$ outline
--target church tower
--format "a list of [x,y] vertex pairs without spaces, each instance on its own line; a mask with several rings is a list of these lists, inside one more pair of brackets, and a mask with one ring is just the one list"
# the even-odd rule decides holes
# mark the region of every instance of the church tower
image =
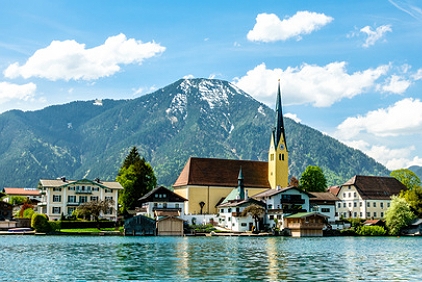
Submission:
[[275,126],[272,131],[268,159],[268,178],[272,189],[276,189],[278,187],[288,187],[288,152],[286,144],[285,131],[282,110],[282,104],[280,86],[280,80],[278,84],[278,89],[276,107],[276,117]]

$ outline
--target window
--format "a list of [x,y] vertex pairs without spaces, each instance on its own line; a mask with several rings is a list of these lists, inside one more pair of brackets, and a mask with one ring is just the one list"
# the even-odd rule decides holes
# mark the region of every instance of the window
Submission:
[[361,202],[359,202],[359,206],[362,207],[363,203]]
[[343,203],[343,208],[346,208],[346,203]]
[[68,198],[68,202],[71,203],[76,203],[76,196],[73,195],[69,195]]
[[357,216],[357,212],[354,212],[353,217],[356,218]]
[[179,203],[176,203],[175,206],[175,208],[179,208]]
[[231,212],[231,208],[228,208],[228,212],[230,213]]
[[167,208],[167,203],[163,203],[163,208]]
[[224,209],[221,209],[220,212],[223,213],[224,213]]
[[354,198],[356,198],[357,194],[358,193],[354,192]]
[[79,202],[82,203],[88,202],[87,201],[87,196],[80,196],[79,198]]
[[113,197],[111,196],[107,196],[106,195],[105,200],[112,201],[113,199]]
[[[105,193],[112,193],[112,189],[106,188],[105,189]],[[160,193],[160,197],[161,199],[161,195]]]
[[55,187],[54,186],[53,191],[57,192],[61,192],[61,188],[57,187]]
[[94,192],[98,192],[99,191],[99,187],[92,187],[92,191]]
[[90,199],[90,201],[98,201],[99,199],[99,197],[97,196],[91,196]]
[[377,213],[375,211],[373,214],[374,219],[375,218],[377,217]]
[[70,186],[69,188],[68,186],[68,191],[75,191],[75,187],[74,186]]
[[154,203],[153,205],[154,207],[158,207],[158,203]]
[[268,207],[268,209],[272,209],[273,208],[272,204],[269,204]]
[[370,202],[368,200],[367,205],[367,207],[370,207]]
[[382,202],[381,201],[380,206],[383,210],[384,206],[384,203]]
[[75,208],[73,207],[69,207],[68,209],[68,213],[66,214],[71,215],[72,215],[73,211],[74,213]]
[[341,203],[338,203],[338,208],[341,208]]
[[387,207],[390,207],[390,202],[388,202],[387,205]]
[[384,212],[381,212],[380,215],[381,218],[385,217],[384,216]]
[[349,208],[350,206],[351,208],[352,204],[351,202],[347,203],[349,204]]
[[357,207],[357,202],[354,202],[354,207]]
[[370,212],[367,212],[367,218],[370,218]]
[[53,202],[61,202],[61,195],[53,195]]
[[376,202],[373,202],[373,207],[376,207]]
[[61,208],[59,207],[52,207],[52,213],[55,214],[60,214],[61,212]]
[[349,191],[348,196],[350,199],[351,197],[351,193]]
[[270,156],[270,160],[273,161],[274,161],[274,154],[271,154]]
[[346,193],[343,193],[343,198],[346,198]]
[[273,220],[274,219],[274,215],[270,215],[269,218],[271,220]]
[[328,213],[330,212],[330,208],[321,208],[321,212]]
[[360,218],[362,218],[362,212],[360,212],[359,215]]

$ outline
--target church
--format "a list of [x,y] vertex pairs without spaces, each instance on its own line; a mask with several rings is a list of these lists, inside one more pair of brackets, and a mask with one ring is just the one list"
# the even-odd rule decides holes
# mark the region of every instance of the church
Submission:
[[288,153],[282,109],[282,102],[279,82],[277,95],[275,119],[275,125],[271,133],[269,145],[268,161],[236,160],[190,157],[175,183],[173,184],[174,192],[180,196],[188,199],[184,208],[185,214],[218,214],[217,208],[237,185],[239,171],[242,170],[244,177],[243,183],[246,197],[250,197],[270,189],[278,189],[288,186]]

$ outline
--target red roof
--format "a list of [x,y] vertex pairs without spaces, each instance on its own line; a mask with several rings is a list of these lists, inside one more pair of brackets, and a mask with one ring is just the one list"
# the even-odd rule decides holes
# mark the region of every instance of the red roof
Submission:
[[4,193],[8,195],[12,195],[27,196],[40,196],[40,190],[36,188],[6,188],[5,186],[4,191]]
[[173,185],[175,187],[189,185],[237,187],[238,176],[240,168],[242,168],[244,179],[244,187],[265,188],[271,188],[271,187],[268,181],[268,163],[260,161],[231,160],[223,159],[190,157],[178,178]]

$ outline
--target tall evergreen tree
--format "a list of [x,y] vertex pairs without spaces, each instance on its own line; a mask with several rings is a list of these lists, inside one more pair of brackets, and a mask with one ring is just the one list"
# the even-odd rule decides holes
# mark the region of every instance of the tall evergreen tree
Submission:
[[323,172],[321,168],[317,166],[308,166],[304,172],[303,172],[301,177],[300,180],[300,187],[304,190],[308,192],[323,192],[326,190],[327,186],[327,182]]
[[157,180],[155,174],[150,164],[143,158],[141,158],[136,147],[133,147],[125,159],[120,169],[116,180],[122,185],[124,189],[119,196],[119,203],[121,207],[121,212],[125,213],[127,210],[134,209],[137,205],[137,200],[157,186]]

